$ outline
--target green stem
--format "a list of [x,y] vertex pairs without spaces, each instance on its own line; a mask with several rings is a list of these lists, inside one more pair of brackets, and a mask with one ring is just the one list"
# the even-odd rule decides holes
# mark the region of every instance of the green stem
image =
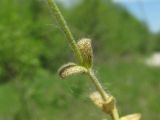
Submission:
[[[106,93],[98,79],[95,75],[93,71],[91,70],[89,70],[88,74],[93,83],[96,87],[97,91],[99,92],[102,97],[103,100],[106,101],[107,101]],[[113,120],[119,120],[119,115],[118,110],[116,106],[116,104],[115,102],[114,108],[111,112],[111,114],[110,114]]]
[[48,3],[52,11],[53,12],[56,19],[58,23],[65,35],[67,40],[75,55],[77,60],[80,62],[78,63],[82,63],[82,57],[79,49],[78,48],[75,40],[66,22],[60,11],[55,2],[55,0],[48,0]]
[[115,107],[112,112],[111,115],[113,120],[119,120],[119,115],[116,105],[115,106]]
[[90,69],[88,74],[93,83],[96,87],[97,90],[101,95],[104,101],[106,101],[107,100],[105,91],[104,90],[102,86],[97,78],[92,70],[91,71]]
[[[60,11],[55,2],[55,0],[48,0],[48,3],[54,14],[57,20],[57,21],[59,24],[67,39],[69,44],[73,51],[75,55],[75,56],[82,65],[82,58],[81,53],[73,36],[65,20]],[[102,86],[92,70],[89,70],[88,75],[92,81],[94,85],[95,85],[97,90],[100,94],[102,97],[104,101],[108,101],[107,100],[106,94]],[[119,110],[115,109],[113,110],[111,115],[113,120],[119,120],[119,116],[118,111]]]

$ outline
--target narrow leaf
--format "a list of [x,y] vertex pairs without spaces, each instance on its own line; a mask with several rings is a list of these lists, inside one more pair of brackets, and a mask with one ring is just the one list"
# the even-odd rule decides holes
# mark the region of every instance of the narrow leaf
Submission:
[[70,63],[66,64],[61,67],[60,68],[58,71],[59,75],[61,78],[65,78],[74,74],[82,73],[86,73],[87,71],[87,69],[74,63]]

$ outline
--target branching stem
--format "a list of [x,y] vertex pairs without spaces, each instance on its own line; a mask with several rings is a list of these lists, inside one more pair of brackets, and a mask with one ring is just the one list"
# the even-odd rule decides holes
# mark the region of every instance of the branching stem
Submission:
[[[66,22],[60,11],[55,2],[55,0],[48,0],[48,3],[51,9],[54,14],[56,19],[59,24],[59,25],[64,33],[70,46],[72,49],[76,57],[76,58],[80,63],[81,65],[82,61],[82,58],[81,53],[78,47],[77,46],[76,42]],[[88,75],[92,81],[92,82],[95,86],[97,90],[100,94],[105,102],[106,101],[107,101],[106,93],[103,88],[99,81],[95,75],[93,71],[94,70],[89,70],[87,74],[88,74]],[[115,104],[115,109],[113,110],[111,114],[110,114],[113,120],[119,120],[119,116],[118,111],[116,107],[116,106]]]

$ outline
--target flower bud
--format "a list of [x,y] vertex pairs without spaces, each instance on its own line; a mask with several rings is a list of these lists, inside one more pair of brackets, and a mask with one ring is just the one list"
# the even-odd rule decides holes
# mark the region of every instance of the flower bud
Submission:
[[91,68],[92,67],[93,57],[93,52],[91,43],[91,39],[84,38],[80,40],[77,44],[77,45],[80,50],[82,57],[83,60],[82,65],[86,67],[87,68]]
[[105,113],[110,114],[113,110],[115,106],[115,101],[114,97],[107,94],[106,95],[107,100],[105,101],[103,100],[101,96],[98,92],[95,92],[91,94],[90,97],[94,104],[99,108],[105,112]]

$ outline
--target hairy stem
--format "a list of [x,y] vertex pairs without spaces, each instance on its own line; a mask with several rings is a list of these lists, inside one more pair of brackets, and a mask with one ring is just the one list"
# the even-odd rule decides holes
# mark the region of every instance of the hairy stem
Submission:
[[[59,25],[64,33],[68,41],[68,42],[72,49],[75,55],[75,56],[80,63],[82,64],[82,58],[79,48],[78,48],[75,40],[65,20],[60,11],[55,2],[55,0],[48,0],[48,3],[54,14],[56,18],[58,23],[59,23]],[[89,76],[93,83],[96,87],[97,91],[99,92],[102,97],[104,101],[107,101],[106,93],[99,81],[92,70],[89,70],[88,72],[88,76]],[[116,108],[112,111],[111,116],[113,120],[119,120],[119,116],[117,108],[115,107]]]
[[[93,71],[91,70],[89,70],[88,74],[93,83],[96,87],[97,91],[99,92],[102,97],[103,100],[106,101],[107,101],[106,93],[98,79],[95,75]],[[114,108],[111,112],[110,114],[113,120],[119,120],[119,115],[118,110],[116,106],[116,104],[115,102]]]
[[48,0],[48,3],[52,11],[53,12],[56,19],[60,27],[64,33],[68,42],[74,53],[76,57],[76,59],[80,62],[78,63],[82,63],[82,57],[79,49],[78,48],[75,40],[66,22],[60,11],[55,2],[55,0]]
[[99,92],[105,102],[107,100],[105,91],[104,90],[102,86],[97,78],[92,70],[91,71],[90,69],[88,74],[90,78],[91,79],[93,84],[95,85],[98,92]]

